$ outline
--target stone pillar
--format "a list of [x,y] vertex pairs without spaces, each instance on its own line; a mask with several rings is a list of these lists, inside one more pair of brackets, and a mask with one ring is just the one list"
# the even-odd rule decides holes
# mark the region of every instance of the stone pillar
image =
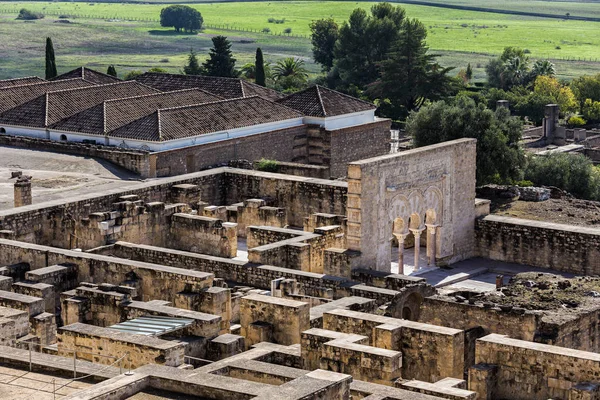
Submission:
[[436,231],[438,226],[433,224],[426,224],[427,230],[427,249],[426,247],[427,252],[428,266],[435,266],[436,250]]
[[544,134],[545,137],[548,142],[553,142],[555,138],[556,128],[557,130],[559,119],[559,106],[556,104],[549,104],[545,106],[545,117],[543,122]]
[[419,257],[420,253],[420,238],[422,231],[423,233],[424,228],[421,228],[417,229],[410,229],[414,236],[414,265],[415,263],[414,272],[421,270],[420,269]]
[[31,180],[30,182],[31,177],[23,176],[20,176],[14,185],[14,207],[26,206],[32,204]]
[[399,268],[398,272],[401,274],[405,274],[404,265],[404,241],[408,234],[399,234],[393,233],[394,237],[397,239],[398,243],[398,260]]

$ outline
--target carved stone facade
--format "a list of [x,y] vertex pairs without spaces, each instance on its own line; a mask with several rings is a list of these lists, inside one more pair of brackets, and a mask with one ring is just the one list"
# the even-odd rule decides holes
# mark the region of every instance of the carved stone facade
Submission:
[[[410,235],[417,244],[426,242],[428,264],[439,262],[449,263],[472,256],[473,248],[473,223],[475,216],[475,173],[476,141],[472,139],[461,139],[419,149],[363,160],[349,164],[348,181],[348,248],[361,252],[360,265],[367,268],[390,272],[392,236],[399,241],[400,264],[403,264],[402,255],[405,241]],[[415,245],[415,261],[419,258],[419,246]]]

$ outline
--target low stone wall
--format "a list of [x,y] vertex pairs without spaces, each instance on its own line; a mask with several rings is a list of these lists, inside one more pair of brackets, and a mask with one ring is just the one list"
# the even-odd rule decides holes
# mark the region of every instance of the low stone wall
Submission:
[[469,370],[469,389],[478,392],[480,399],[493,398],[503,398],[517,400],[545,400],[550,398],[573,399],[590,399],[596,397],[570,397],[577,384],[587,382],[597,382],[600,366],[600,354],[580,351],[514,339],[502,335],[492,334],[478,340],[476,346],[476,365]]
[[236,257],[237,253],[237,237],[236,224],[224,222],[218,219],[188,214],[177,213],[171,217],[170,240],[169,247],[186,251],[228,258]]
[[[184,363],[185,344],[163,340],[152,336],[133,334],[122,332],[108,328],[104,328],[80,323],[65,326],[59,329],[58,355],[68,357],[72,356],[72,351],[77,351],[77,358],[100,364],[109,365],[113,364],[117,358],[125,356],[125,365],[130,364],[130,368],[137,368],[147,364],[159,364],[169,366],[178,366]],[[115,358],[100,357],[100,355],[110,354]]]
[[[0,146],[6,146],[24,148],[42,151],[53,151],[61,153],[79,155],[104,159],[114,164],[140,175],[143,179],[149,177],[149,152],[141,150],[125,149],[109,146],[86,144],[74,142],[63,142],[34,138],[15,136],[0,134]],[[100,142],[105,139],[99,137]]]
[[600,229],[567,225],[490,215],[476,221],[476,246],[478,255],[484,258],[534,266],[581,275],[600,275]]
[[[321,179],[329,179],[329,167],[325,166],[297,163],[278,161],[277,159],[274,173],[275,172],[283,174],[300,176],[305,177],[309,177]],[[260,161],[255,161],[253,164],[254,169],[259,170],[258,165]]]

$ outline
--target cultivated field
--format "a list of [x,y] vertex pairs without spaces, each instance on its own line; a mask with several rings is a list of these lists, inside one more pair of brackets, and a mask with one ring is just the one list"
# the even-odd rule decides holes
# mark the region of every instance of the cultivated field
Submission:
[[[331,17],[342,23],[355,7],[370,8],[371,2],[300,2],[275,1],[269,2],[205,3],[192,5],[202,13],[207,29],[198,35],[176,34],[158,25],[159,12],[165,5],[153,4],[37,2],[0,2],[0,77],[42,73],[44,36],[51,36],[56,46],[60,70],[83,63],[103,69],[113,62],[119,71],[158,66],[177,72],[184,63],[185,56],[191,47],[202,53],[210,46],[210,35],[223,34],[234,40],[234,50],[241,63],[250,61],[257,46],[262,47],[269,62],[290,55],[305,57],[312,72],[318,72],[318,66],[310,64],[309,22],[317,18]],[[561,77],[567,78],[600,70],[600,23],[459,10],[403,4],[409,17],[421,19],[428,27],[430,48],[441,54],[442,64],[462,68],[470,61],[475,68],[476,80],[484,77],[483,67],[491,57],[500,53],[505,46],[512,45],[528,49],[532,58],[549,58],[554,59]],[[448,0],[448,4],[501,8],[527,11],[600,17],[600,3],[587,3],[508,0],[500,3],[484,0]],[[45,13],[46,19],[33,22],[14,21],[16,14],[21,7]],[[58,23],[59,16],[65,17],[72,23]],[[292,28],[291,36],[281,34],[285,28]],[[286,21],[278,24],[269,22],[269,18]],[[265,28],[271,29],[269,34],[260,32]]]

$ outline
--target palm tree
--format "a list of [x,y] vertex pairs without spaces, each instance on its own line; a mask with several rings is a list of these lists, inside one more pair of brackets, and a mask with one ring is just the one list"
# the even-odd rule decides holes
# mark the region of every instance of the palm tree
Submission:
[[556,75],[555,65],[548,60],[537,60],[534,64],[532,68],[532,74],[535,76],[548,76],[552,77]]
[[304,66],[304,61],[297,58],[289,57],[282,60],[278,61],[272,69],[273,70],[272,75],[275,80],[278,80],[282,78],[293,77],[297,79],[305,82],[308,77],[308,70]]
[[245,63],[247,64],[243,65],[240,71],[243,78],[250,80],[254,80],[256,75],[256,71],[255,64],[253,63]]
[[517,56],[508,59],[504,64],[504,69],[502,73],[502,79],[505,83],[505,86],[511,87],[523,83],[527,74],[528,70],[528,64],[527,60],[521,57]]

